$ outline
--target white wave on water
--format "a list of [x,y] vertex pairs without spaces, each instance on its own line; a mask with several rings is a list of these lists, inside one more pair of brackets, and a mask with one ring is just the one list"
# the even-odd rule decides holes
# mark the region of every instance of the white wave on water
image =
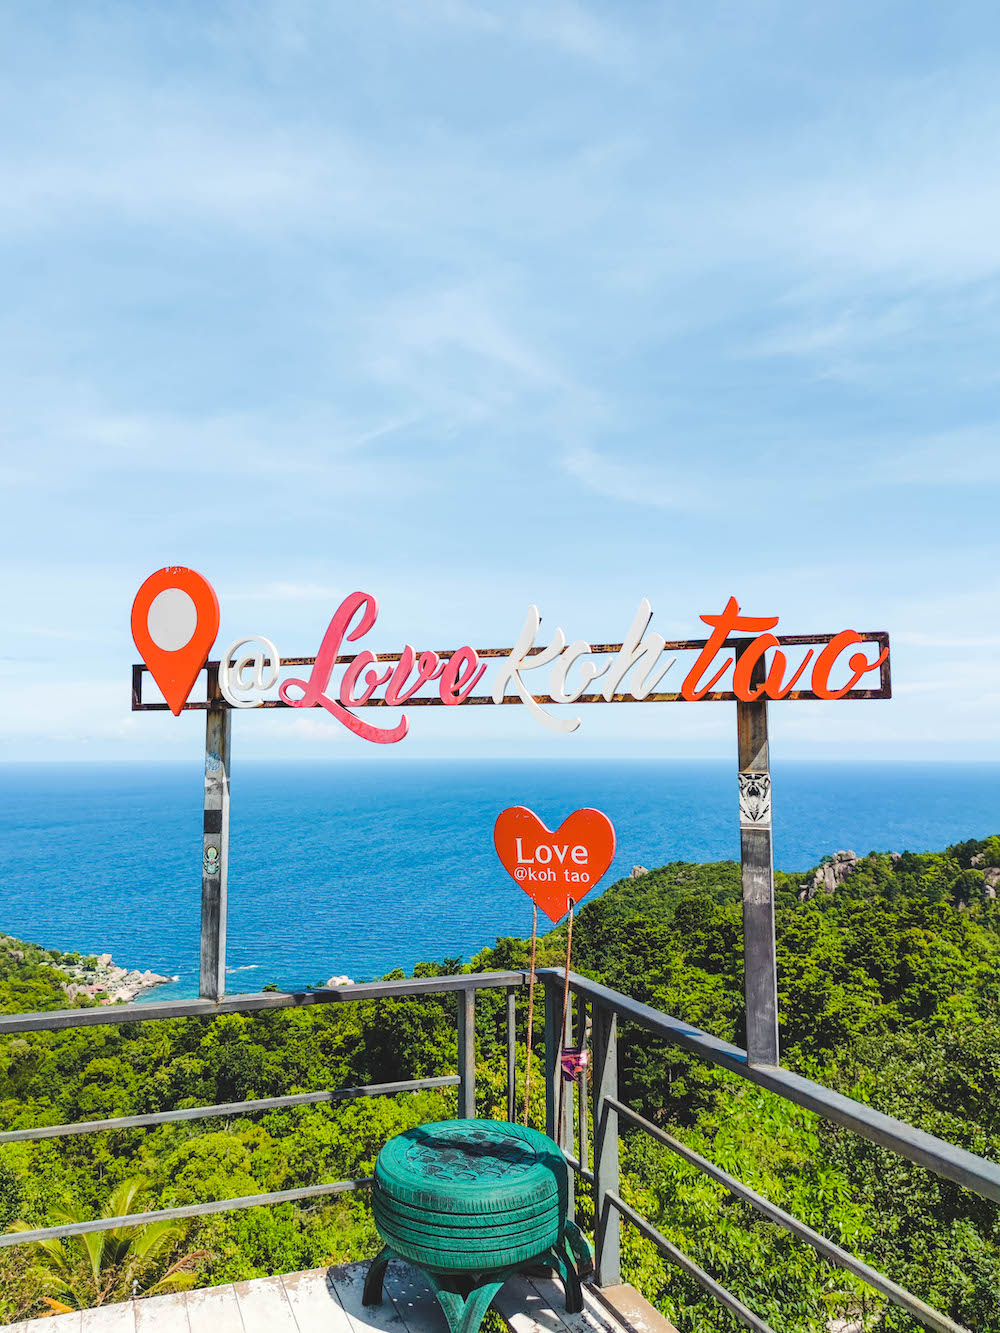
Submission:
[[239,972],[258,969],[262,965],[258,964],[251,964],[253,965],[231,966],[227,966],[225,970],[228,973]]

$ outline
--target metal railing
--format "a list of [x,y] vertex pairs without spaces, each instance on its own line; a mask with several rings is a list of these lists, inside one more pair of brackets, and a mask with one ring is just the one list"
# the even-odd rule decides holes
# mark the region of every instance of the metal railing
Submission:
[[[620,1196],[619,1141],[621,1121],[647,1134],[767,1218],[811,1246],[824,1259],[848,1271],[935,1333],[969,1333],[966,1329],[689,1148],[620,1100],[618,1093],[618,1019],[633,1024],[834,1123],[992,1201],[1000,1203],[1000,1166],[778,1066],[749,1065],[745,1051],[601,984],[571,972],[569,981],[574,1002],[561,1032],[563,969],[543,969],[539,974],[545,993],[545,1056],[546,1130],[562,1145],[569,1164],[592,1188],[594,1203],[595,1277],[601,1287],[621,1282],[620,1225],[623,1217],[745,1326],[763,1333],[774,1331]],[[516,993],[528,980],[523,972],[501,972],[366,983],[304,993],[269,992],[225,997],[217,1002],[200,999],[0,1016],[0,1035],[176,1019],[384,999],[456,994],[458,1067],[456,1074],[59,1125],[0,1132],[0,1144],[140,1127],[452,1086],[457,1086],[459,1116],[475,1116],[475,992],[481,989],[505,989],[506,1097],[508,1119],[515,1119],[515,1039]],[[311,1199],[369,1186],[370,1178],[331,1182],[282,1191],[0,1235],[0,1247],[250,1207]],[[576,1097],[564,1097],[559,1125],[560,1050],[574,1035],[579,1046],[591,1035],[592,1063],[576,1085]]]
[[[198,999],[109,1006],[0,1016],[0,1036],[171,1019],[210,1018],[226,1014],[270,1011],[315,1005],[457,994],[457,1073],[450,1075],[226,1103],[85,1122],[13,1130],[0,1133],[0,1144],[66,1137],[88,1133],[152,1127],[172,1122],[230,1116],[305,1105],[457,1086],[459,1117],[475,1117],[475,992],[480,989],[506,988],[507,1102],[509,1118],[513,1118],[514,1094],[515,1005],[513,992],[527,980],[521,971],[372,982],[306,992],[267,992],[228,996],[216,1001]],[[371,1178],[358,1178],[108,1218],[101,1218],[26,1231],[0,1233],[0,1247],[57,1239],[165,1220],[191,1218],[225,1211],[313,1199],[369,1186]]]
[[[808,1244],[824,1259],[853,1274],[935,1333],[970,1333],[965,1328],[678,1141],[620,1100],[618,1093],[617,1025],[619,1018],[641,1028],[763,1088],[992,1201],[1000,1203],[1000,1166],[812,1081],[777,1066],[750,1065],[743,1050],[601,984],[571,973],[570,985],[576,1004],[576,1032],[586,1031],[588,1005],[592,1024],[592,1075],[593,1172],[583,1172],[593,1186],[596,1278],[601,1286],[620,1283],[620,1223],[622,1216],[743,1324],[759,1333],[773,1333],[772,1328],[673,1244],[656,1227],[621,1198],[619,1176],[620,1120],[646,1133],[768,1219]],[[558,1027],[565,974],[562,969],[546,969],[542,974],[546,992],[547,1034]],[[580,1159],[570,1158],[572,1166],[585,1166],[588,1160],[586,1121],[580,1114]],[[560,1141],[573,1142],[572,1111],[565,1115]],[[550,1116],[550,1134],[556,1129],[554,1114]]]

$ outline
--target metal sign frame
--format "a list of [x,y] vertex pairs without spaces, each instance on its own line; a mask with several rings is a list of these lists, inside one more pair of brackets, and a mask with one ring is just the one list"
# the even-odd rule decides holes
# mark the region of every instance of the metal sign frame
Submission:
[[[862,642],[876,644],[887,656],[878,668],[880,684],[877,689],[852,689],[839,697],[844,700],[887,699],[891,697],[891,668],[888,631],[871,631],[860,634]],[[583,704],[628,703],[691,703],[681,692],[654,692],[638,699],[630,692],[617,692],[609,700],[601,693],[582,694],[567,706],[545,696],[536,696],[539,700],[566,707]],[[205,662],[208,685],[206,700],[185,701],[181,711],[234,708],[217,692],[221,659]],[[144,662],[132,666],[132,711],[170,711],[170,705],[162,701],[143,701],[143,679],[150,669]],[[442,698],[427,694],[388,706],[382,697],[374,697],[350,708],[443,706]],[[778,647],[803,647],[830,644],[837,634],[775,635]],[[508,695],[499,703],[490,695],[470,695],[461,706],[479,705],[498,706],[502,704],[523,705],[523,701],[518,695]],[[698,651],[707,647],[709,640],[676,640],[664,642],[663,652]],[[697,702],[743,702],[732,690],[706,692]],[[745,637],[725,639],[719,649],[742,653],[755,640]],[[791,690],[781,701],[824,701],[813,690]],[[512,650],[508,648],[474,649],[480,660],[509,658]],[[623,645],[619,643],[590,645],[590,655],[597,656],[620,653]],[[315,656],[281,657],[281,666],[314,666],[317,660]],[[254,708],[286,708],[296,706],[279,699],[261,699]],[[401,651],[384,651],[373,655],[377,663],[399,662]],[[338,666],[350,665],[358,654],[337,655],[333,662]],[[443,662],[449,660],[457,650],[435,650]],[[546,649],[539,647],[529,650],[528,657],[541,655]],[[262,665],[271,666],[270,659],[265,657]]]
[[[711,690],[693,700],[678,692],[659,692],[636,698],[634,693],[582,694],[572,704],[736,702],[747,1047],[749,1065],[777,1066],[779,1049],[768,705],[772,701],[762,694],[749,702],[730,690]],[[221,659],[206,662],[206,700],[185,702],[181,710],[206,712],[200,997],[218,1002],[225,993],[225,977],[229,834],[232,706],[220,690]],[[859,635],[862,642],[879,646],[879,688],[847,690],[838,699],[870,700],[891,698],[891,668],[888,632],[874,631]],[[168,711],[170,704],[143,700],[143,678],[150,668],[141,662],[132,666],[132,711]],[[380,696],[355,704],[352,708],[443,706],[443,698],[427,694],[390,705]],[[774,636],[772,647],[801,647],[831,644],[837,634]],[[461,702],[480,706],[525,705],[521,695],[506,694],[499,700],[490,695],[470,695]],[[757,639],[728,637],[717,649],[735,652],[735,665]],[[665,641],[662,651],[700,651],[708,647],[709,639]],[[766,677],[766,659],[759,649],[750,679],[752,689],[763,685]],[[511,658],[512,649],[489,648],[475,650],[479,659]],[[622,643],[588,645],[590,655],[619,654]],[[780,701],[821,700],[813,690],[791,690]],[[314,666],[317,657],[281,658],[281,666]],[[368,654],[376,663],[401,661],[402,651]],[[256,708],[283,708],[295,706],[280,698],[258,700]],[[359,654],[336,655],[334,665],[349,666]],[[445,650],[436,655],[445,663],[459,650]],[[524,655],[529,658],[549,651],[535,646]],[[538,694],[535,703],[559,701]],[[227,671],[237,663],[226,657]]]

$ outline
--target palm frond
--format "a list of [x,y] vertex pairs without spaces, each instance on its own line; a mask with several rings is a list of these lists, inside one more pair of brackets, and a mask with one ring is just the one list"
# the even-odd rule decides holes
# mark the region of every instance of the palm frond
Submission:
[[132,1255],[137,1259],[149,1261],[160,1251],[178,1241],[183,1233],[183,1228],[173,1221],[161,1221],[145,1226],[133,1240],[131,1246]]
[[[181,1257],[167,1269],[163,1276],[150,1290],[155,1290],[159,1288],[166,1282],[174,1280],[175,1276],[180,1276],[182,1270],[193,1264],[198,1260],[209,1256],[210,1251],[206,1249],[201,1249],[189,1253]],[[185,1280],[190,1277],[190,1286],[195,1280],[195,1274],[183,1274]]]
[[49,1317],[53,1315],[69,1313],[73,1313],[77,1311],[79,1307],[68,1305],[52,1297],[44,1297],[43,1304],[49,1307],[48,1313],[39,1317]]
[[154,1293],[167,1294],[191,1289],[196,1283],[198,1279],[197,1275],[193,1273],[177,1273],[163,1279],[147,1289],[147,1293]]
[[77,1238],[81,1244],[95,1282],[99,1281],[101,1271],[106,1265],[106,1233],[85,1233]]
[[[138,1176],[119,1183],[112,1192],[101,1214],[103,1218],[125,1216],[132,1212],[132,1206],[136,1198],[147,1185],[146,1177]],[[125,1228],[115,1228],[116,1233]]]

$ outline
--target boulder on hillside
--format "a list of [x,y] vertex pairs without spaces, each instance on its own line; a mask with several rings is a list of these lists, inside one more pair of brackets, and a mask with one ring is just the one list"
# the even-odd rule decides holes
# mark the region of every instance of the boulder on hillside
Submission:
[[798,897],[800,901],[812,899],[818,893],[832,894],[855,870],[859,861],[857,854],[850,850],[835,852],[831,859],[817,868],[811,880],[801,885]]
[[649,873],[648,868],[638,865],[634,865],[631,870],[629,875],[629,879],[634,880]]

